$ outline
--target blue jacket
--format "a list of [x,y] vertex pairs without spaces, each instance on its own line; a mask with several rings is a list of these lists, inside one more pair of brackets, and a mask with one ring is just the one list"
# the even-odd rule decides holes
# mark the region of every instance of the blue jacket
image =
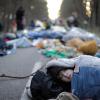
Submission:
[[100,100],[100,66],[88,67],[89,66],[86,67],[82,66],[80,67],[79,68],[79,72],[77,73],[74,72],[71,84],[72,86],[72,92],[77,96],[81,99],[80,100],[87,98],[92,98],[94,100]]

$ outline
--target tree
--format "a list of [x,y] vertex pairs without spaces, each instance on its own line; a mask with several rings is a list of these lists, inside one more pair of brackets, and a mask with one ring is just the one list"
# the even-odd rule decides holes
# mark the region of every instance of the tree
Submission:
[[100,26],[100,12],[99,14],[100,10],[100,5],[99,7],[100,3],[100,0],[93,0],[93,4],[94,8],[93,13],[94,13],[95,23],[96,26]]
[[83,0],[64,0],[61,7],[61,11],[59,12],[61,12],[61,16],[65,18],[65,19],[73,13],[71,12],[77,12],[79,16],[79,17],[82,21],[85,17],[84,9],[82,3]]

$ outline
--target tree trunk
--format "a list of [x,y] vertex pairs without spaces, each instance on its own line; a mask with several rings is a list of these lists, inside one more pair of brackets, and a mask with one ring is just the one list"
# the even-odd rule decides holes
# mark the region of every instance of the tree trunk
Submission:
[[96,0],[92,1],[94,2],[94,11],[93,9],[94,13],[93,11],[94,15],[95,23],[96,26],[100,26],[100,5],[99,7],[100,3],[100,0]]

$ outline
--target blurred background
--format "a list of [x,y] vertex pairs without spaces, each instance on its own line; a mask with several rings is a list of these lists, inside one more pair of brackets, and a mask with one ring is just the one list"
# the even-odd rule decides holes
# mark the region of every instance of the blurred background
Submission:
[[[65,19],[69,16],[70,16],[72,12],[77,12],[79,20],[80,20],[82,28],[83,27],[88,28],[94,30],[96,30],[98,26],[99,28],[100,22],[100,18],[99,20],[100,14],[100,1],[98,0],[59,0],[55,0],[55,2],[51,2],[54,0],[1,0],[0,3],[0,20],[4,27],[4,31],[8,31],[9,30],[11,25],[11,21],[15,18],[16,14],[16,10],[22,5],[25,11],[26,26],[29,25],[30,21],[33,20],[42,20],[46,18],[54,19],[61,18]],[[85,25],[83,24],[87,24],[87,26]],[[56,11],[57,10],[59,11]]]

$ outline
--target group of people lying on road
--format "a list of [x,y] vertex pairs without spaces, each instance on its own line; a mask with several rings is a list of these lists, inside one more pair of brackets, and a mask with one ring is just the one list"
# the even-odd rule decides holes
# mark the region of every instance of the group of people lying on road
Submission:
[[82,55],[80,56],[75,58],[65,59],[56,59],[49,61],[46,65],[46,72],[44,72],[40,70],[36,72],[31,81],[30,90],[32,95],[32,99],[35,100],[49,100],[47,99],[54,100],[100,100],[100,58],[95,57],[86,55]]

